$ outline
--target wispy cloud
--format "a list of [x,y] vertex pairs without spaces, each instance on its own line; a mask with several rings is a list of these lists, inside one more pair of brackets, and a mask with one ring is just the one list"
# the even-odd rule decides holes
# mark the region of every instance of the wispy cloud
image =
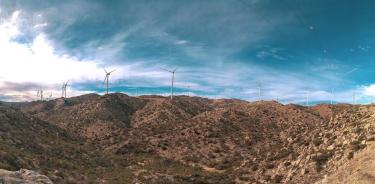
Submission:
[[[69,80],[77,83],[91,81],[101,81],[104,75],[103,71],[103,67],[118,68],[118,71],[113,75],[113,79],[116,80],[133,75],[141,75],[146,76],[151,73],[146,69],[137,68],[140,64],[109,65],[104,61],[99,58],[84,59],[80,59],[74,56],[64,54],[62,55],[57,53],[52,43],[44,33],[39,31],[35,31],[35,36],[32,37],[31,42],[27,43],[20,42],[16,39],[25,34],[20,30],[21,11],[15,11],[9,19],[0,25],[0,49],[4,51],[0,56],[0,81],[2,85],[1,91],[9,96],[13,94],[19,98],[19,93],[25,92],[27,94],[40,88],[49,88],[58,84],[65,80]],[[116,43],[124,37],[122,35],[112,39],[111,44],[107,43],[101,46],[97,45],[92,47],[104,47],[105,50],[112,50],[105,46],[113,47],[118,45],[112,43]],[[16,83],[19,87],[15,88]],[[119,49],[114,52],[120,52]]]
[[287,61],[290,56],[283,56],[282,53],[283,49],[279,48],[272,48],[268,50],[262,50],[257,52],[256,57],[263,60],[267,59],[271,59],[283,61]]
[[[334,49],[321,53],[322,48],[316,49],[315,45],[324,46],[317,42],[322,27],[314,23],[314,30],[305,30],[306,26],[301,24],[300,18],[282,8],[276,7],[268,1],[251,0],[225,1],[162,1],[164,3],[139,1],[119,1],[115,3],[107,1],[67,1],[34,5],[33,1],[13,1],[6,6],[1,6],[0,21],[0,93],[7,99],[22,100],[35,98],[35,90],[42,88],[59,97],[62,80],[72,80],[71,95],[94,91],[100,93],[103,89],[104,68],[119,69],[110,77],[111,87],[120,90],[138,87],[144,88],[149,93],[167,93],[170,83],[170,74],[160,70],[160,67],[179,67],[176,77],[176,86],[183,94],[188,85],[195,94],[209,96],[232,97],[253,100],[257,99],[257,85],[262,82],[262,98],[267,99],[279,99],[285,102],[302,102],[308,92],[312,101],[326,100],[330,98],[330,89],[334,89],[338,101],[350,102],[352,92],[357,93],[359,99],[364,99],[373,92],[371,81],[362,86],[350,82],[350,77],[354,77],[362,70],[361,63],[352,63],[347,59],[334,54]],[[370,54],[371,47],[369,43],[356,44],[352,48],[353,52],[346,52],[352,54]]]

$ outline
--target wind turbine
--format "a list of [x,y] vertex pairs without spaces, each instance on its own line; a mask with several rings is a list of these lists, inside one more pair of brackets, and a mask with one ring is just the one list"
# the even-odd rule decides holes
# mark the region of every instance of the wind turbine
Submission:
[[187,86],[188,90],[188,97],[190,97],[190,87],[192,86],[189,85]]
[[64,95],[65,99],[67,96],[67,92],[66,92],[68,84],[69,84],[69,80],[65,83],[64,90]]
[[306,106],[309,106],[309,92],[307,92],[306,95]]
[[65,98],[66,98],[66,91],[69,81],[65,81],[67,82],[63,82],[62,89],[62,97]]
[[61,97],[63,98],[64,97],[64,93],[65,89],[64,91],[65,85],[65,80],[62,85],[61,91],[62,89],[62,93]]
[[109,78],[110,74],[114,72],[115,70],[116,72],[116,69],[109,72],[108,73],[106,69],[104,69],[104,70],[106,74],[104,81],[104,82],[106,85],[106,94],[108,94],[109,84]]
[[335,98],[334,94],[334,90],[332,87],[331,92],[331,97],[330,104],[333,105],[334,98]]
[[43,101],[43,90],[41,89],[37,91],[37,97],[40,97],[40,100]]
[[139,96],[139,87],[131,87],[128,89],[132,89],[133,92],[135,89],[135,94],[132,92],[134,96]]
[[353,103],[355,106],[356,102],[355,91],[354,93],[353,91],[352,101],[353,99]]
[[168,72],[172,74],[171,87],[171,100],[173,100],[174,88],[174,83],[175,73],[177,69],[176,67],[174,70],[161,69]]
[[261,98],[261,85],[263,84],[259,83],[258,86],[258,99],[260,102]]

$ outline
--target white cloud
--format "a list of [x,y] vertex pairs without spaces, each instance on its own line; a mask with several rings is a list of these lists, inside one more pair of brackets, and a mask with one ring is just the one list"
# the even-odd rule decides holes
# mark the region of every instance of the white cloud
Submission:
[[363,94],[370,96],[375,96],[375,84],[372,84],[368,86],[364,86],[363,89]]
[[1,34],[0,39],[0,49],[2,52],[0,55],[0,77],[2,81],[25,82],[33,82],[50,84],[59,83],[64,80],[71,79],[71,80],[80,81],[87,79],[95,80],[102,77],[102,72],[99,61],[91,61],[79,60],[73,57],[66,55],[56,55],[53,47],[44,33],[37,33],[37,36],[33,39],[31,43],[26,44],[15,41],[17,37],[22,35],[17,20],[20,12],[16,11],[12,16],[9,22],[6,22],[0,26],[0,32],[6,34]]
[[269,58],[282,61],[286,61],[287,59],[287,57],[282,56],[281,53],[282,49],[278,48],[272,48],[268,50],[262,50],[257,52],[256,57],[260,59],[267,59]]
[[[80,82],[101,80],[104,76],[103,68],[104,66],[104,61],[79,59],[75,57],[67,55],[60,55],[56,54],[54,46],[44,33],[36,31],[30,43],[23,43],[15,40],[21,36],[30,36],[24,34],[21,30],[21,11],[15,11],[9,19],[0,24],[0,48],[1,52],[0,57],[0,83],[2,94],[10,98],[13,94],[16,99],[27,99],[30,95],[34,96],[34,90],[30,91],[19,91],[9,90],[8,92],[4,83],[9,82],[17,83],[21,85],[25,83],[36,83],[45,88],[57,94],[60,92],[55,87],[59,85],[62,81],[69,80],[73,82]],[[110,69],[115,68],[119,69],[111,77],[115,80],[120,78],[129,73],[130,69],[135,66],[124,65],[119,66],[106,66]],[[82,94],[77,91],[72,94]]]

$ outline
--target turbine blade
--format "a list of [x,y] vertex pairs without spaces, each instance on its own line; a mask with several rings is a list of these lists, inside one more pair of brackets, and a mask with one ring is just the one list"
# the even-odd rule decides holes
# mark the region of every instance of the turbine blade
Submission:
[[108,73],[106,69],[104,68],[105,73]]
[[118,69],[115,69],[110,72],[109,73],[110,75],[113,71],[114,72]]
[[166,71],[170,73],[174,73],[172,71],[162,68],[159,69]]

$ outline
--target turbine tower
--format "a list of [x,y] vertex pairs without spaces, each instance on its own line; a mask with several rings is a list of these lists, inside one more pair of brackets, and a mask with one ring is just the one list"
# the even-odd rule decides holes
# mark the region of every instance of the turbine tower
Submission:
[[174,70],[170,70],[164,69],[163,70],[168,72],[172,74],[171,87],[171,100],[173,100],[174,88],[174,83],[175,73],[177,69],[176,67]]
[[116,71],[116,69],[109,72],[108,73],[106,69],[104,69],[104,70],[106,74],[104,81],[104,82],[106,85],[106,94],[110,93],[109,92],[109,77],[111,74],[112,73],[115,71]]
[[62,89],[62,93],[61,97],[63,98],[64,97],[64,93],[65,89],[64,91],[65,85],[65,80],[62,85],[61,91]]
[[355,106],[356,102],[355,91],[354,93],[353,91],[352,101],[353,99],[353,103]]
[[261,98],[261,85],[263,84],[259,83],[258,86],[258,99],[260,102]]
[[334,90],[332,88],[331,91],[331,97],[330,104],[333,105],[334,98],[335,98],[334,94]]
[[69,81],[67,81],[64,86],[64,98],[68,97],[67,96],[67,92],[66,92]]

